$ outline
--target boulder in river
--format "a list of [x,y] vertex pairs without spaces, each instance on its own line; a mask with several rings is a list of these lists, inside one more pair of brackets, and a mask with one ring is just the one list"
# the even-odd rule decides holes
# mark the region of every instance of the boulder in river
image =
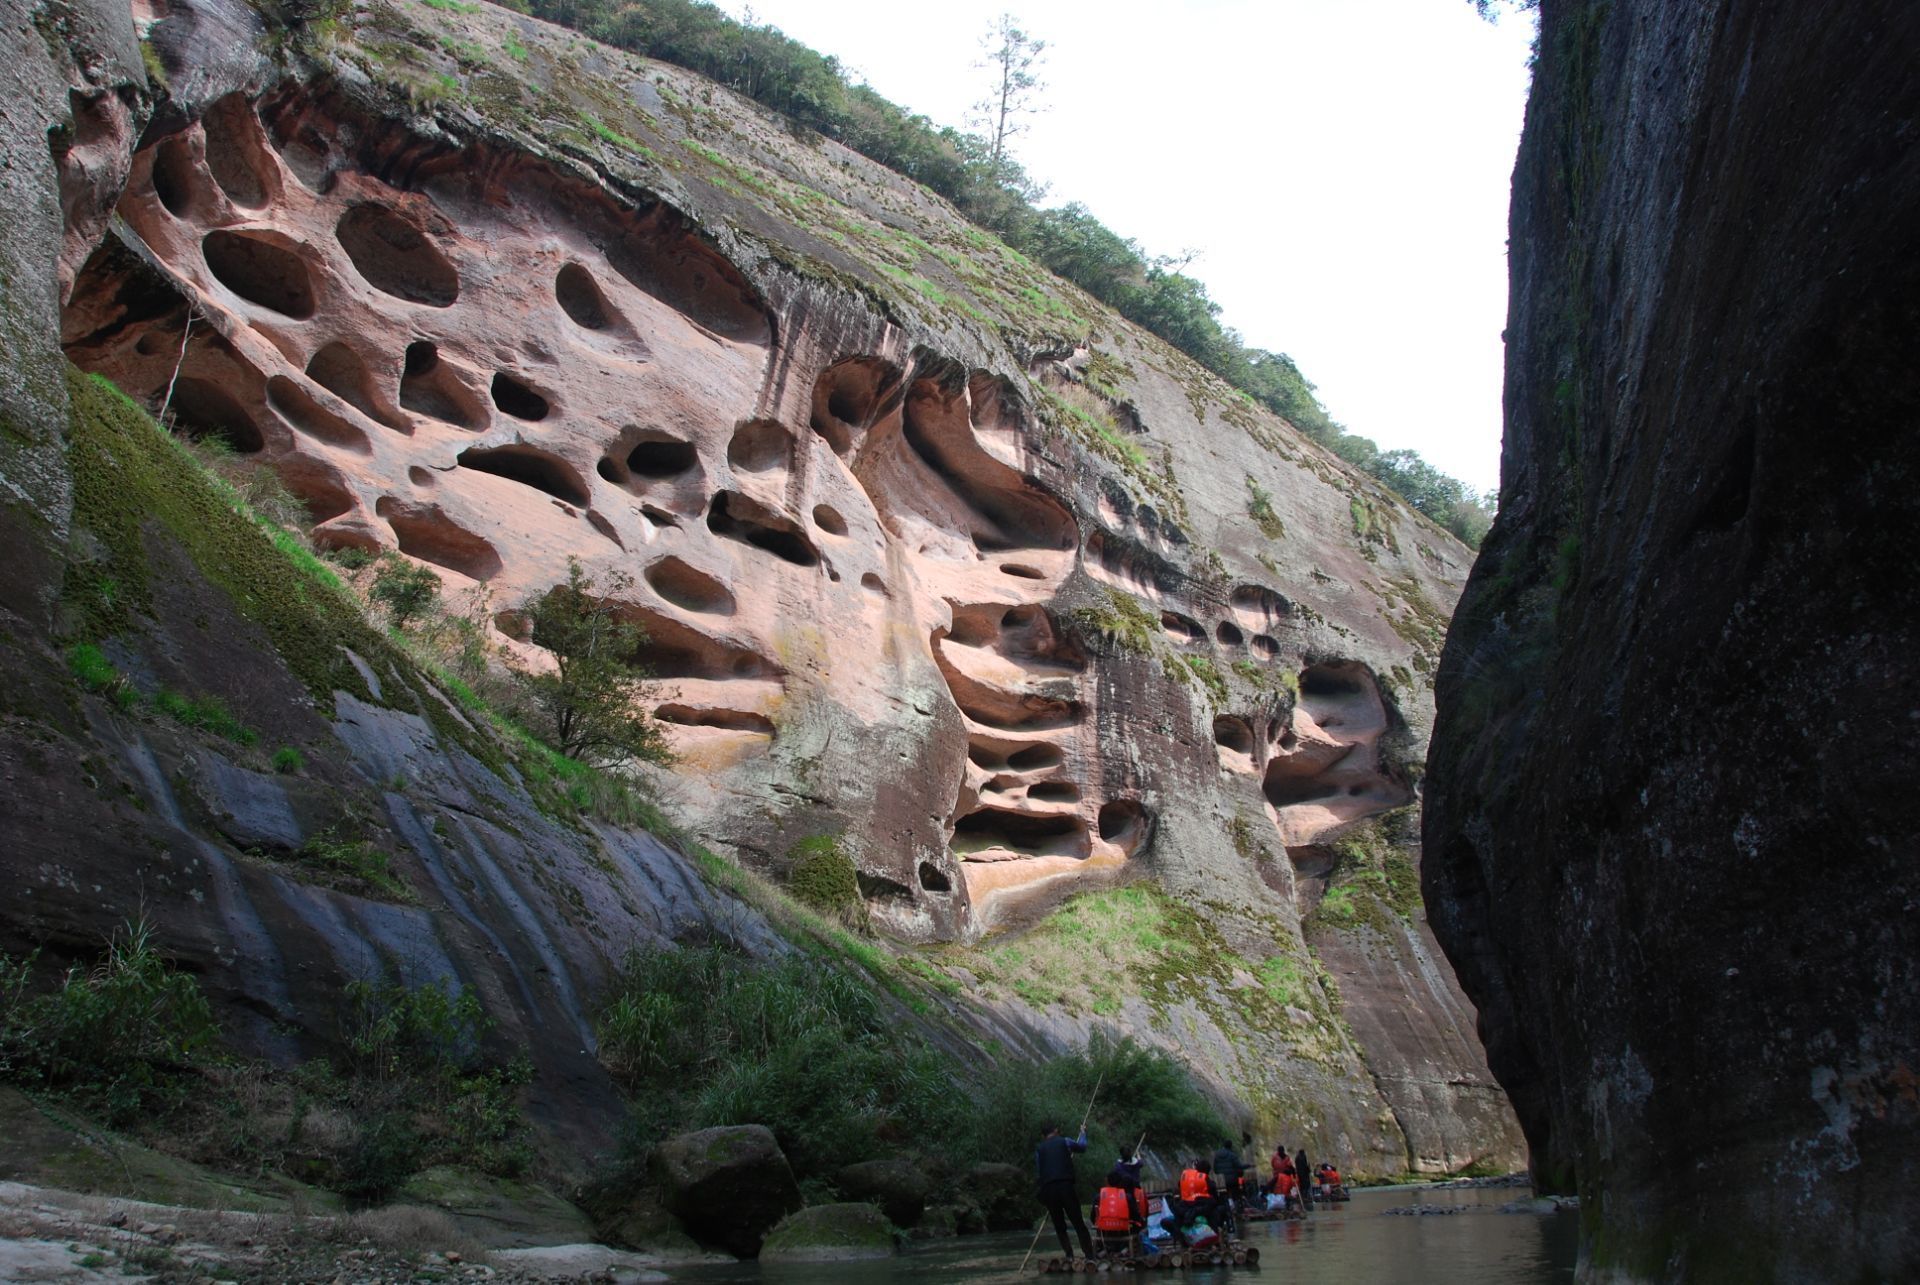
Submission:
[[877,1206],[867,1203],[841,1203],[810,1207],[786,1217],[767,1235],[758,1257],[765,1263],[792,1263],[838,1261],[889,1257],[894,1251],[894,1228]]
[[670,1138],[655,1149],[649,1164],[666,1209],[681,1219],[695,1238],[704,1243],[718,1245],[741,1257],[756,1257],[767,1231],[787,1214],[802,1208],[803,1201],[787,1160],[770,1130],[760,1124],[710,1128]]
[[843,1167],[836,1176],[836,1185],[842,1195],[854,1200],[868,1200],[879,1206],[891,1222],[902,1227],[911,1227],[918,1223],[923,1215],[933,1185],[923,1171],[910,1161],[902,1159],[882,1159],[861,1162]]

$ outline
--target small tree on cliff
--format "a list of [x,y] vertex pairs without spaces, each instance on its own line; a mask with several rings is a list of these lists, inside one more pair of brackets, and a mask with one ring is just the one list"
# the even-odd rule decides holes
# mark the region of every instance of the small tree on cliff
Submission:
[[982,129],[987,145],[989,164],[999,178],[1010,139],[1026,129],[1021,118],[1040,112],[1039,94],[1046,88],[1036,72],[1047,43],[1030,37],[1016,25],[1011,14],[1002,14],[982,39],[983,59],[975,65],[988,70],[993,78],[987,96],[975,105],[968,120]]
[[627,760],[666,763],[672,756],[657,726],[644,710],[649,671],[634,658],[648,640],[644,629],[621,615],[617,600],[633,587],[631,577],[617,572],[598,585],[575,558],[569,560],[568,580],[521,604],[520,610],[530,624],[530,641],[550,652],[555,666],[549,672],[516,671],[542,733],[561,754],[600,765]]

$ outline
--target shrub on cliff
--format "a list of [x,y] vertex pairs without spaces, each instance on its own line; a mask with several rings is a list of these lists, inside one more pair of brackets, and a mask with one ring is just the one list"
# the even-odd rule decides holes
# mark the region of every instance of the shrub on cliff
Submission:
[[620,614],[618,602],[632,587],[631,577],[615,572],[601,585],[571,558],[567,581],[523,603],[519,609],[530,625],[530,640],[550,653],[554,668],[544,672],[516,669],[516,678],[530,706],[536,733],[564,755],[590,763],[605,764],[631,760],[666,764],[672,756],[660,732],[643,707],[649,671],[635,658],[648,639],[643,628]]
[[815,835],[797,841],[789,850],[788,890],[797,901],[825,914],[845,920],[863,919],[864,903],[861,898],[855,865],[844,850],[841,839],[834,835]]
[[640,1132],[648,1138],[683,1128],[755,1123],[771,1128],[802,1181],[819,1180],[847,1164],[882,1153],[888,1140],[943,1143],[961,1133],[967,1105],[950,1061],[901,1030],[870,987],[840,966],[800,955],[765,964],[721,947],[677,947],[631,954],[597,1025],[601,1059],[632,1094]]
[[184,1072],[207,1052],[218,1033],[209,1006],[193,976],[173,970],[158,952],[151,927],[143,918],[129,921],[111,940],[101,961],[92,970],[70,969],[56,990],[38,995],[28,993],[35,957],[0,959],[0,1076],[28,1084],[72,1092],[118,1125],[181,1096]]

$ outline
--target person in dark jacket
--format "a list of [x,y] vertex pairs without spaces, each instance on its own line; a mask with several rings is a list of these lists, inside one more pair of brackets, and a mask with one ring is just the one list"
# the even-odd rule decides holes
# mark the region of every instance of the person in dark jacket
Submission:
[[1069,1215],[1076,1231],[1084,1256],[1090,1260],[1094,1255],[1089,1231],[1078,1207],[1073,1154],[1087,1150],[1087,1140],[1083,1133],[1078,1139],[1063,1138],[1057,1125],[1049,1123],[1043,1127],[1043,1137],[1035,1153],[1038,1198],[1049,1212],[1065,1258],[1071,1262],[1073,1253],[1067,1230]]
[[1312,1171],[1308,1163],[1307,1154],[1302,1147],[1296,1154],[1294,1160],[1295,1171],[1299,1184],[1303,1207],[1311,1208],[1312,1204],[1311,1177]]

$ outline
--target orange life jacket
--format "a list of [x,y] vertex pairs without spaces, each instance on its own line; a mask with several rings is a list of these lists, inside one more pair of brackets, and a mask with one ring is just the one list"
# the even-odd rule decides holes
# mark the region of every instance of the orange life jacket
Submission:
[[1192,1202],[1211,1198],[1211,1191],[1208,1176],[1193,1167],[1182,1172],[1180,1186],[1180,1198],[1184,1201]]
[[1327,1186],[1339,1186],[1341,1182],[1340,1172],[1336,1169],[1329,1168],[1326,1172],[1323,1180]]
[[1109,1186],[1099,1189],[1094,1225],[1097,1230],[1109,1233],[1124,1233],[1131,1230],[1134,1219],[1134,1211],[1127,1191],[1122,1188]]
[[1291,1196],[1297,1188],[1297,1181],[1293,1173],[1289,1170],[1283,1170],[1276,1177],[1276,1191],[1283,1196]]

